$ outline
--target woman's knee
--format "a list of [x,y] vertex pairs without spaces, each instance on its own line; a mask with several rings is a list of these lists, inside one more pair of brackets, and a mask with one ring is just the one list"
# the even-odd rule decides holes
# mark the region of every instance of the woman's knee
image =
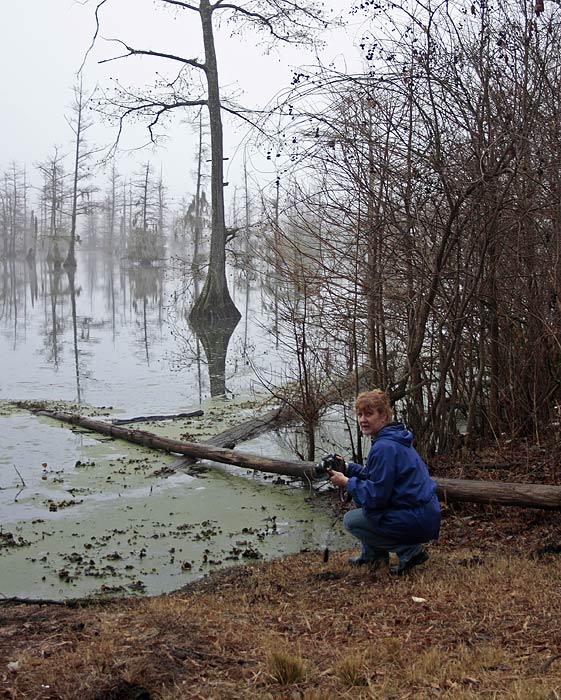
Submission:
[[359,528],[364,527],[364,521],[365,517],[362,512],[362,508],[357,508],[346,512],[343,518],[343,526],[347,531],[351,532],[355,531],[357,527]]

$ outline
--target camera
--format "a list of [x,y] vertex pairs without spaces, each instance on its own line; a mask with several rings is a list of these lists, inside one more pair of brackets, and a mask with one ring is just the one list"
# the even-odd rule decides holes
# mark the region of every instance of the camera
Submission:
[[325,475],[329,469],[330,470],[345,473],[346,471],[346,465],[344,460],[341,456],[334,453],[331,453],[322,458],[321,462],[316,467],[316,476]]

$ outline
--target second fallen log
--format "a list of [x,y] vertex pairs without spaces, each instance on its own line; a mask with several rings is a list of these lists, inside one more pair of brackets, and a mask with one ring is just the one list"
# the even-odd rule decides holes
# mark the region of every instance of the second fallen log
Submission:
[[45,416],[116,438],[121,439],[153,449],[229,464],[266,472],[301,478],[314,478],[314,464],[309,462],[273,459],[259,455],[218,447],[208,444],[188,442],[162,437],[150,432],[126,428],[80,415],[57,411],[51,411],[41,410],[34,415]]

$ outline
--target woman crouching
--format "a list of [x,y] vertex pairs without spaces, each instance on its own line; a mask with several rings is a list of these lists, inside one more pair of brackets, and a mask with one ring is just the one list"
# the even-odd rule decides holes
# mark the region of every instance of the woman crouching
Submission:
[[413,435],[401,422],[392,422],[392,410],[387,393],[377,389],[359,394],[355,402],[356,417],[363,435],[370,435],[373,441],[364,467],[352,462],[345,465],[344,471],[327,470],[331,483],[346,490],[358,507],[344,514],[343,524],[349,533],[360,540],[362,547],[360,555],[351,558],[350,562],[355,565],[369,564],[375,566],[389,562],[389,552],[395,552],[400,564],[392,571],[399,576],[427,560],[429,556],[422,544],[438,538],[441,517],[435,482],[430,478],[426,465],[412,445]]

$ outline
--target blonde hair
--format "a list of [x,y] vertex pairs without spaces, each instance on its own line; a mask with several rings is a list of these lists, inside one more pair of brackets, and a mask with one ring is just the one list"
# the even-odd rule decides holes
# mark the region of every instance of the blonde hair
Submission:
[[393,417],[393,411],[388,394],[380,389],[374,389],[374,390],[363,392],[358,395],[355,401],[355,412],[368,408],[374,411],[380,412],[387,420],[387,422],[391,422]]

